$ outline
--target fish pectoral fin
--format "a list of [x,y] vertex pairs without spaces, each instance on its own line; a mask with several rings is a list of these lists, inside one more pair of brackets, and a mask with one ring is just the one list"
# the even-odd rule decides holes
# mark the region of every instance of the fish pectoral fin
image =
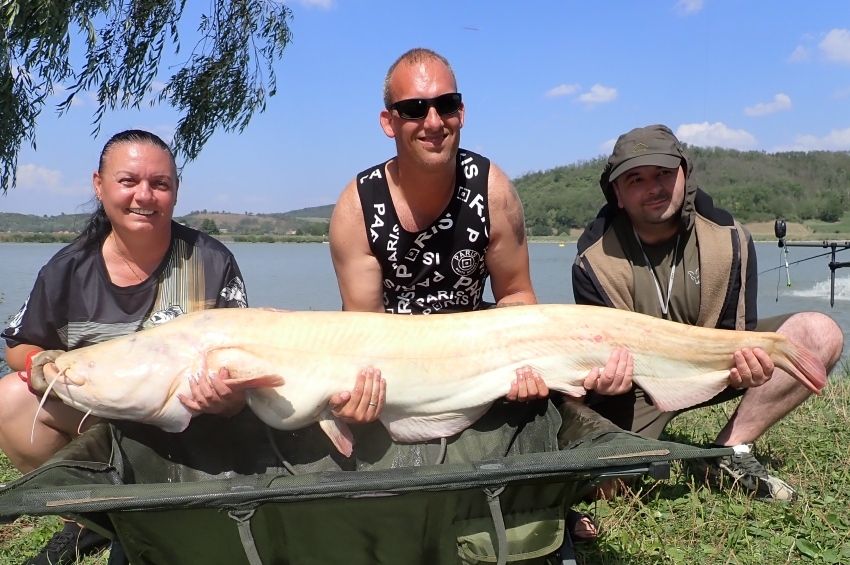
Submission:
[[285,381],[283,377],[279,375],[262,375],[253,377],[242,377],[230,378],[223,381],[228,386],[235,390],[244,390],[258,388],[271,388],[284,385]]
[[449,437],[459,433],[473,424],[490,407],[487,405],[473,411],[447,413],[421,416],[409,416],[394,420],[388,418],[386,414],[380,417],[393,440],[400,442],[411,443],[431,440],[436,438]]
[[342,421],[332,415],[329,411],[324,411],[320,417],[319,424],[324,433],[326,434],[338,451],[349,458],[353,452],[353,434],[347,425]]
[[659,410],[666,412],[684,409],[709,400],[722,391],[728,386],[729,369],[687,376],[665,377],[643,376],[635,375],[632,380],[645,391]]

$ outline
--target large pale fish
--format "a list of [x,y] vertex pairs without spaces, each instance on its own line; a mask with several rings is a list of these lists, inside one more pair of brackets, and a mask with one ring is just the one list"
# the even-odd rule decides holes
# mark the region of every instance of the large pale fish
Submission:
[[814,355],[775,333],[745,332],[700,328],[609,308],[571,305],[534,305],[437,316],[411,316],[345,312],[291,312],[262,309],[213,309],[186,315],[164,325],[71,352],[48,351],[35,356],[31,378],[34,386],[43,390],[54,379],[53,391],[67,404],[105,418],[142,420],[172,432],[186,428],[191,415],[175,396],[187,392],[190,376],[215,373],[223,366],[250,388],[247,401],[256,415],[273,428],[292,430],[317,422],[342,453],[351,454],[351,432],[328,411],[328,399],[335,393],[350,389],[358,372],[369,365],[379,368],[387,382],[386,399],[380,419],[396,441],[412,442],[450,436],[468,427],[487,410],[492,402],[508,392],[518,367],[530,366],[539,372],[549,388],[577,397],[585,393],[582,383],[591,368],[604,365],[615,346],[627,346],[634,358],[634,381],[644,389],[662,411],[678,410],[708,400],[726,387],[734,350],[762,347],[775,363],[815,393],[827,382],[824,366]]

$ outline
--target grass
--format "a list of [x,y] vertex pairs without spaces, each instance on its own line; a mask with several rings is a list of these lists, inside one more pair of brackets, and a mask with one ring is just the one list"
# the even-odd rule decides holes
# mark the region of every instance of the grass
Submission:
[[[791,504],[755,501],[735,486],[710,487],[688,475],[678,463],[674,463],[670,480],[641,482],[614,499],[584,505],[583,510],[595,513],[605,535],[597,543],[578,547],[579,564],[634,564],[677,563],[770,565],[797,563],[834,564],[850,562],[850,382],[847,366],[818,399],[811,399],[774,427],[757,444],[757,456],[776,473],[798,489],[799,499]],[[18,564],[37,551],[62,524],[57,517],[35,518],[23,517],[11,524],[0,525],[0,564]],[[670,440],[707,445],[734,407],[730,405],[694,411],[675,419],[667,431]],[[0,482],[8,482],[19,475],[0,454]],[[105,553],[80,561],[88,565],[106,565],[109,556]]]
[[[693,563],[723,564],[850,563],[850,386],[846,368],[842,377],[831,383],[820,398],[811,399],[771,429],[756,445],[757,455],[776,474],[797,488],[799,497],[793,504],[771,503],[754,500],[736,486],[711,487],[687,474],[681,464],[675,463],[669,481],[643,482],[612,501],[600,501],[583,508],[596,513],[605,534],[596,546],[581,546],[579,562],[588,564]],[[728,404],[680,415],[668,428],[669,440],[708,445],[735,406]]]

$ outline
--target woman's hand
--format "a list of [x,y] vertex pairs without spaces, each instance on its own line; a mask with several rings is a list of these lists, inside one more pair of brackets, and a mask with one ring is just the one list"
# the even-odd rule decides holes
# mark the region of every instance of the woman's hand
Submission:
[[373,367],[369,367],[359,371],[353,391],[344,391],[333,395],[329,401],[332,413],[336,417],[347,423],[363,424],[377,420],[385,403],[386,381],[381,376],[380,370]]
[[194,412],[199,413],[218,414],[224,416],[232,416],[240,412],[244,407],[246,403],[244,390],[237,390],[232,386],[228,370],[222,367],[216,375],[210,376],[202,375],[196,378],[189,378],[191,397],[180,394],[177,396],[185,406]]

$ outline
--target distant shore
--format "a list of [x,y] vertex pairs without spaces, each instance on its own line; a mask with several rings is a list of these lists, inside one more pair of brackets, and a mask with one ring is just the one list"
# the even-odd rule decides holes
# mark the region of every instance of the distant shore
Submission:
[[[850,226],[841,223],[831,224],[807,224],[788,222],[786,241],[817,243],[827,241],[850,242]],[[325,243],[329,240],[326,235],[289,235],[267,234],[212,234],[223,242],[250,243]],[[69,243],[78,234],[70,232],[2,232],[0,236],[0,242],[7,243]],[[745,224],[745,228],[751,233],[755,241],[764,242],[777,242],[773,222],[756,222]],[[528,236],[531,243],[575,243],[582,233],[582,229],[573,229],[567,234],[544,236]]]
[[[212,236],[224,242],[253,243],[320,243],[327,242],[327,236],[299,235],[261,235],[216,234]],[[69,243],[75,238],[77,234],[64,232],[54,233],[9,232],[0,234],[0,243]]]

